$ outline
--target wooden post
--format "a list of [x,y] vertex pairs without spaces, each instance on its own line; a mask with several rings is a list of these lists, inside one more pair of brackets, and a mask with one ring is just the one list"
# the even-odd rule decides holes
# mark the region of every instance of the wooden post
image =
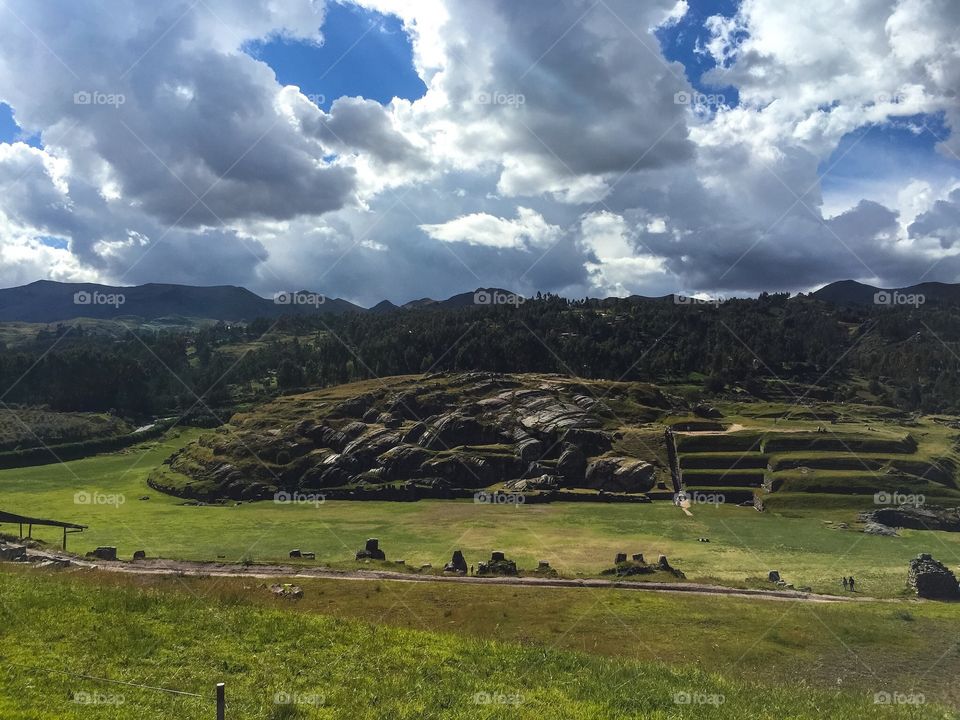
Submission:
[[64,526],[63,531],[63,551],[65,552],[67,548],[67,530],[66,526]]
[[217,720],[225,720],[225,683],[218,683],[216,687],[217,707]]

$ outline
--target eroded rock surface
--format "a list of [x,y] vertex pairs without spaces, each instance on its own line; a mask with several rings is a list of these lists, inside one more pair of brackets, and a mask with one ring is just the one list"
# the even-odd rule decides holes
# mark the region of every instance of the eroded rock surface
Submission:
[[511,376],[492,373],[462,373],[397,381],[344,398],[343,391],[331,397],[323,391],[281,398],[250,413],[235,416],[230,423],[171,456],[168,468],[191,481],[173,487],[161,476],[151,477],[150,483],[159,490],[202,500],[226,499],[250,500],[275,498],[278,493],[323,493],[328,497],[412,500],[422,497],[469,497],[469,492],[501,485],[515,492],[548,493],[568,488],[627,494],[644,494],[655,486],[661,460],[654,457],[634,457],[614,450],[623,420],[617,417],[606,394],[614,390],[622,405],[642,397],[646,405],[636,405],[638,416],[670,408],[668,402],[655,387],[623,382],[596,394],[589,385],[554,376]]

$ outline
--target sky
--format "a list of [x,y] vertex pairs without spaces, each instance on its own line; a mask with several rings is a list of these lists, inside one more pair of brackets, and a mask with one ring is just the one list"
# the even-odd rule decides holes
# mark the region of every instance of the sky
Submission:
[[960,4],[952,0],[814,0],[799,4],[772,0],[419,0],[244,0],[158,0],[154,2],[5,0],[0,6],[0,287],[45,279],[129,285],[151,282],[245,286],[263,295],[304,288],[370,306],[384,299],[399,303],[493,286],[528,294],[550,291],[571,297],[682,294],[749,295],[764,291],[805,291],[847,277],[891,288],[926,281],[960,282],[960,36]]

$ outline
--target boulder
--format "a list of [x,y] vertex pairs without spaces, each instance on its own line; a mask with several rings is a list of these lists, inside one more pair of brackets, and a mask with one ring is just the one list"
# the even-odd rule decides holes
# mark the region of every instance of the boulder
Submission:
[[401,418],[398,417],[388,412],[384,412],[379,414],[376,419],[376,422],[388,428],[398,428],[401,424]]
[[136,550],[133,555],[133,561],[141,561],[146,559],[146,555],[144,550]]
[[960,599],[960,587],[953,572],[943,564],[935,560],[928,554],[919,554],[915,559],[911,560],[908,573],[908,584],[916,593],[918,597],[933,599]]
[[86,554],[86,557],[110,561],[117,561],[117,548],[109,546],[102,546]]
[[644,557],[642,553],[632,554],[632,561],[636,563],[639,563],[644,564],[645,562]]
[[615,557],[615,564],[619,564],[627,562],[627,553],[617,553]]
[[886,525],[875,522],[869,522],[864,525],[863,532],[872,535],[887,536],[896,537],[898,534],[895,529]]
[[365,548],[362,550],[356,552],[356,560],[370,559],[377,560],[385,560],[385,554],[379,547],[379,540],[375,538],[371,538],[366,541]]
[[302,553],[300,549],[294,549],[289,552],[289,557],[292,558],[300,558],[302,557]]
[[494,444],[503,441],[503,436],[493,428],[483,424],[477,419],[458,413],[450,413],[439,418],[436,422],[432,424],[418,441],[422,447],[435,450],[443,450],[466,445],[470,446]]
[[592,488],[612,492],[642,493],[651,490],[655,481],[655,467],[646,462],[630,458],[614,457],[595,460],[588,465],[585,474],[585,486]]
[[515,445],[515,452],[524,462],[533,463],[538,460],[543,456],[544,448],[543,443],[535,438],[527,436],[518,441]]
[[717,409],[704,403],[698,403],[694,408],[694,414],[701,418],[714,419],[719,419],[723,417],[723,414]]
[[317,557],[316,556],[314,552],[303,552],[302,554],[302,558],[307,559],[313,560]]
[[467,564],[461,550],[456,550],[453,554],[451,561],[444,566],[444,572],[454,572],[463,574],[467,574]]
[[565,431],[561,438],[563,445],[573,445],[579,448],[587,456],[592,456],[601,454],[610,450],[612,446],[612,439],[609,434],[599,430],[586,429],[582,428],[572,428]]
[[777,583],[781,582],[781,577],[779,571],[772,570],[768,572],[768,581],[770,582]]
[[586,457],[583,451],[575,445],[569,444],[563,446],[556,468],[559,475],[570,481],[582,481],[585,477],[587,465]]

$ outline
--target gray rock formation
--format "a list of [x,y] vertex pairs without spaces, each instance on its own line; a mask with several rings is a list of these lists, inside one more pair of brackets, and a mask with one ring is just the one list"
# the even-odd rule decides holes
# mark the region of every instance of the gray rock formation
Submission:
[[916,593],[918,597],[933,599],[960,599],[960,587],[953,572],[943,564],[935,560],[928,554],[919,554],[915,559],[911,560],[908,573],[908,584]]

